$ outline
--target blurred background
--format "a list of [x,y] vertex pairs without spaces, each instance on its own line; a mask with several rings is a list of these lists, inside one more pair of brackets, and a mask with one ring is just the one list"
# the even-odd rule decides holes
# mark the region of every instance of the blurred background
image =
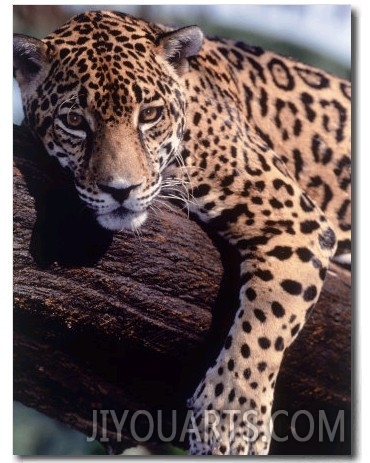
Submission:
[[[253,45],[258,45],[298,59],[303,62],[317,66],[347,79],[351,79],[351,7],[347,5],[328,5],[142,5],[104,5],[104,9],[119,10],[151,21],[174,25],[198,24],[206,34],[241,40]],[[81,455],[104,454],[104,449],[97,443],[88,443],[85,436],[45,416],[18,403],[14,405],[14,455]],[[13,5],[13,31],[42,38],[64,23],[71,16],[89,9],[100,9],[95,5],[41,5]],[[20,123],[23,117],[17,85],[13,84],[13,123]],[[140,448],[139,453],[146,451]]]

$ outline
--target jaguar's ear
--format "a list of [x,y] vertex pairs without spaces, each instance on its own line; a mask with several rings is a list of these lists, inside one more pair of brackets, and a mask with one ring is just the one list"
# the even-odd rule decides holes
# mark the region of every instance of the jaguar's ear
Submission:
[[196,26],[190,26],[166,33],[160,36],[159,43],[162,47],[162,51],[166,59],[177,71],[180,75],[186,72],[188,68],[188,63],[187,58],[196,55],[202,47],[204,36],[200,28]]
[[38,75],[47,62],[47,45],[40,40],[21,34],[14,34],[13,39],[13,75],[21,87],[30,84]]

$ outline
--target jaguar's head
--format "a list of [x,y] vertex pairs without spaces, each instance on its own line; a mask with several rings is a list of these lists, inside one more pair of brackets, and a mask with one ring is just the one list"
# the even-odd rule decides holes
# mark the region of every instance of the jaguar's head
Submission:
[[148,208],[161,189],[163,171],[177,156],[184,131],[186,104],[184,93],[183,76],[187,71],[189,63],[188,58],[196,54],[202,46],[203,36],[199,28],[192,26],[169,32],[157,26],[121,13],[95,11],[76,16],[54,33],[42,40],[22,35],[14,35],[14,75],[20,86],[26,123],[42,141],[49,154],[56,157],[62,166],[70,169],[73,173],[76,187],[83,202],[93,210],[99,223],[109,230],[136,229],[146,220]]

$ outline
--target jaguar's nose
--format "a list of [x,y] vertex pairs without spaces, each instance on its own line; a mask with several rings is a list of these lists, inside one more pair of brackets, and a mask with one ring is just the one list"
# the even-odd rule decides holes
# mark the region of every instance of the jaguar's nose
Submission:
[[133,190],[140,186],[140,184],[137,184],[131,185],[127,187],[121,187],[113,186],[102,183],[98,183],[97,186],[104,192],[110,194],[113,198],[114,199],[119,202],[122,203],[128,198],[132,190]]

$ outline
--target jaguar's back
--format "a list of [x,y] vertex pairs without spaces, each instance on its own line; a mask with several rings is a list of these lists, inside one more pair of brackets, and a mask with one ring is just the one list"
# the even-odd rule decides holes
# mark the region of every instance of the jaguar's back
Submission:
[[[261,141],[274,151],[287,166],[289,171],[302,188],[319,206],[335,227],[341,252],[350,250],[351,210],[351,84],[324,71],[263,49],[230,40],[215,39],[205,41],[201,51],[191,62],[196,71],[205,77],[208,72],[212,79],[210,100],[224,102],[228,95],[238,109],[240,118],[243,114],[245,126],[254,129]],[[197,85],[192,85],[192,95],[196,95],[200,127],[203,123],[200,108],[207,108],[205,86],[204,81]]]

